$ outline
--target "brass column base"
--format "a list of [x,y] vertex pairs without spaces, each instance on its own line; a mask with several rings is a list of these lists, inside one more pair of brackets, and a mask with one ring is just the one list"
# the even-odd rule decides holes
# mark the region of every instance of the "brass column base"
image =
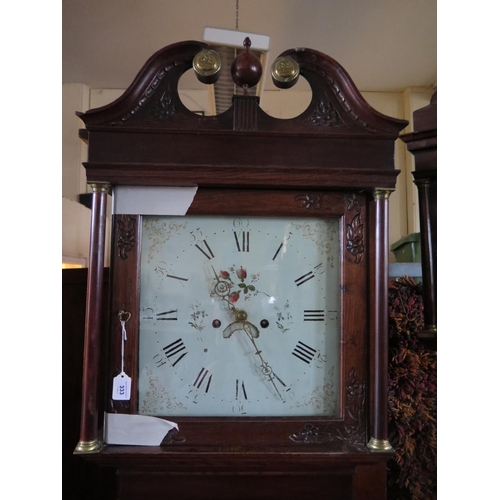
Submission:
[[92,441],[80,441],[74,450],[74,454],[84,454],[99,453],[102,449],[104,445],[100,440],[96,439]]
[[393,451],[393,449],[388,440],[380,440],[372,437],[367,445],[367,447],[371,450],[369,451],[378,452],[389,452]]

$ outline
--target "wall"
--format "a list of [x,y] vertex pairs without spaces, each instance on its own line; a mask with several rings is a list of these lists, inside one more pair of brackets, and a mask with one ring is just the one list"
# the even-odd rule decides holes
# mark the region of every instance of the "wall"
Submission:
[[62,147],[62,195],[69,200],[78,201],[78,194],[87,192],[85,174],[84,170],[81,164],[87,158],[87,147],[78,137],[78,129],[82,127],[82,122],[75,114],[76,111],[87,111],[89,108],[89,101],[90,95],[88,87],[82,84],[66,84],[62,86]]
[[[92,89],[80,84],[63,85],[63,255],[70,257],[79,257],[88,258],[90,210],[77,202],[78,194],[88,192],[84,169],[81,163],[85,161],[87,149],[83,142],[78,138],[78,129],[82,127],[82,122],[73,113],[103,106],[113,101],[123,93],[124,89]],[[414,159],[402,141],[398,140],[395,145],[395,168],[401,171],[398,177],[395,192],[390,196],[389,235],[390,244],[409,234],[419,231],[417,191],[413,181]],[[376,110],[391,117],[409,120],[410,124],[403,132],[412,132],[412,115],[415,110],[428,104],[435,89],[411,87],[402,92],[362,92],[363,97]],[[311,99],[310,90],[293,90],[277,91],[265,91],[261,99],[261,107],[267,113],[278,118],[290,118],[296,116],[305,110]],[[204,90],[185,90],[179,92],[182,101],[190,110],[211,113],[210,94]],[[391,253],[389,257],[391,262],[396,261]],[[107,207],[111,208],[111,201],[109,196]],[[110,224],[108,220],[108,238]]]
[[[82,265],[86,267],[88,263],[90,236],[90,226],[91,210],[79,202],[79,195],[91,192],[86,181],[85,169],[82,164],[87,158],[88,147],[78,136],[78,130],[83,127],[82,121],[76,116],[75,111],[84,112],[93,107],[90,100],[91,93],[88,87],[82,84],[64,84],[62,90],[62,260],[64,265]],[[109,212],[106,234],[107,241],[110,241],[110,218],[111,212]],[[109,249],[105,255],[105,265],[109,266]]]

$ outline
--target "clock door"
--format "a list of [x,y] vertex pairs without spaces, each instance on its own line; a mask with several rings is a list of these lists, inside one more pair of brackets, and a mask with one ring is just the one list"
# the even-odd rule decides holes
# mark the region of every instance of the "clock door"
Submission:
[[[320,192],[311,197],[302,191],[261,193],[247,189],[232,195],[219,190],[198,190],[187,216],[117,216],[115,239],[133,241],[125,253],[115,256],[113,280],[120,293],[113,301],[112,330],[118,333],[112,340],[113,366],[109,376],[110,387],[122,368],[121,310],[129,312],[124,372],[132,375],[131,401],[114,401],[110,388],[108,410],[165,418],[178,423],[183,442],[175,441],[175,446],[222,443],[218,434],[215,442],[209,418],[228,418],[224,426],[232,429],[222,441],[231,446],[247,441],[250,435],[282,445],[312,440],[355,445],[366,437],[367,375],[362,357],[367,348],[367,259],[365,253],[366,198],[361,194]],[[226,213],[210,214],[219,197],[227,203]],[[239,213],[235,215],[229,208],[238,205]]]

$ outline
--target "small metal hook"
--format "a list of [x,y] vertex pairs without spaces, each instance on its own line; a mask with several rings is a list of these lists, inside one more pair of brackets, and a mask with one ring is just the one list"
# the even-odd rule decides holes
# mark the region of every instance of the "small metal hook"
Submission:
[[[119,311],[118,315],[120,322],[126,322],[130,319],[131,315],[130,312],[125,311],[121,310],[122,311]],[[123,319],[123,316],[126,316],[126,319]]]

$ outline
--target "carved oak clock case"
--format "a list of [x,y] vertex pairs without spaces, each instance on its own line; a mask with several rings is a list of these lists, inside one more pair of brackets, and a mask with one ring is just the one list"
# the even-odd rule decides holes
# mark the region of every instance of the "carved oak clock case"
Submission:
[[[272,77],[284,89],[292,68],[310,83],[313,97],[307,109],[295,119],[283,120],[271,117],[260,108],[258,97],[235,95],[231,109],[212,118],[189,112],[180,100],[177,87],[180,76],[200,60],[211,60],[210,46],[197,42],[183,42],[163,48],[151,57],[122,97],[109,105],[79,115],[85,124],[80,136],[89,143],[87,177],[94,190],[93,201],[82,406],[81,439],[74,452],[101,465],[116,468],[119,498],[289,498],[383,499],[386,495],[386,463],[392,452],[387,433],[387,314],[388,200],[398,173],[393,167],[394,143],[406,122],[380,115],[365,102],[345,70],[332,58],[308,48],[284,51]],[[158,445],[108,443],[100,428],[104,414],[138,416],[176,423]],[[107,194],[113,194],[114,203],[110,297],[102,297],[102,271]],[[103,330],[99,321],[101,307],[109,307],[109,330]],[[170,202],[179,194],[189,199],[180,214]],[[116,394],[119,376],[128,380],[123,394]],[[99,372],[100,356],[107,356],[107,372]],[[102,380],[107,387],[105,394],[98,393]]]

